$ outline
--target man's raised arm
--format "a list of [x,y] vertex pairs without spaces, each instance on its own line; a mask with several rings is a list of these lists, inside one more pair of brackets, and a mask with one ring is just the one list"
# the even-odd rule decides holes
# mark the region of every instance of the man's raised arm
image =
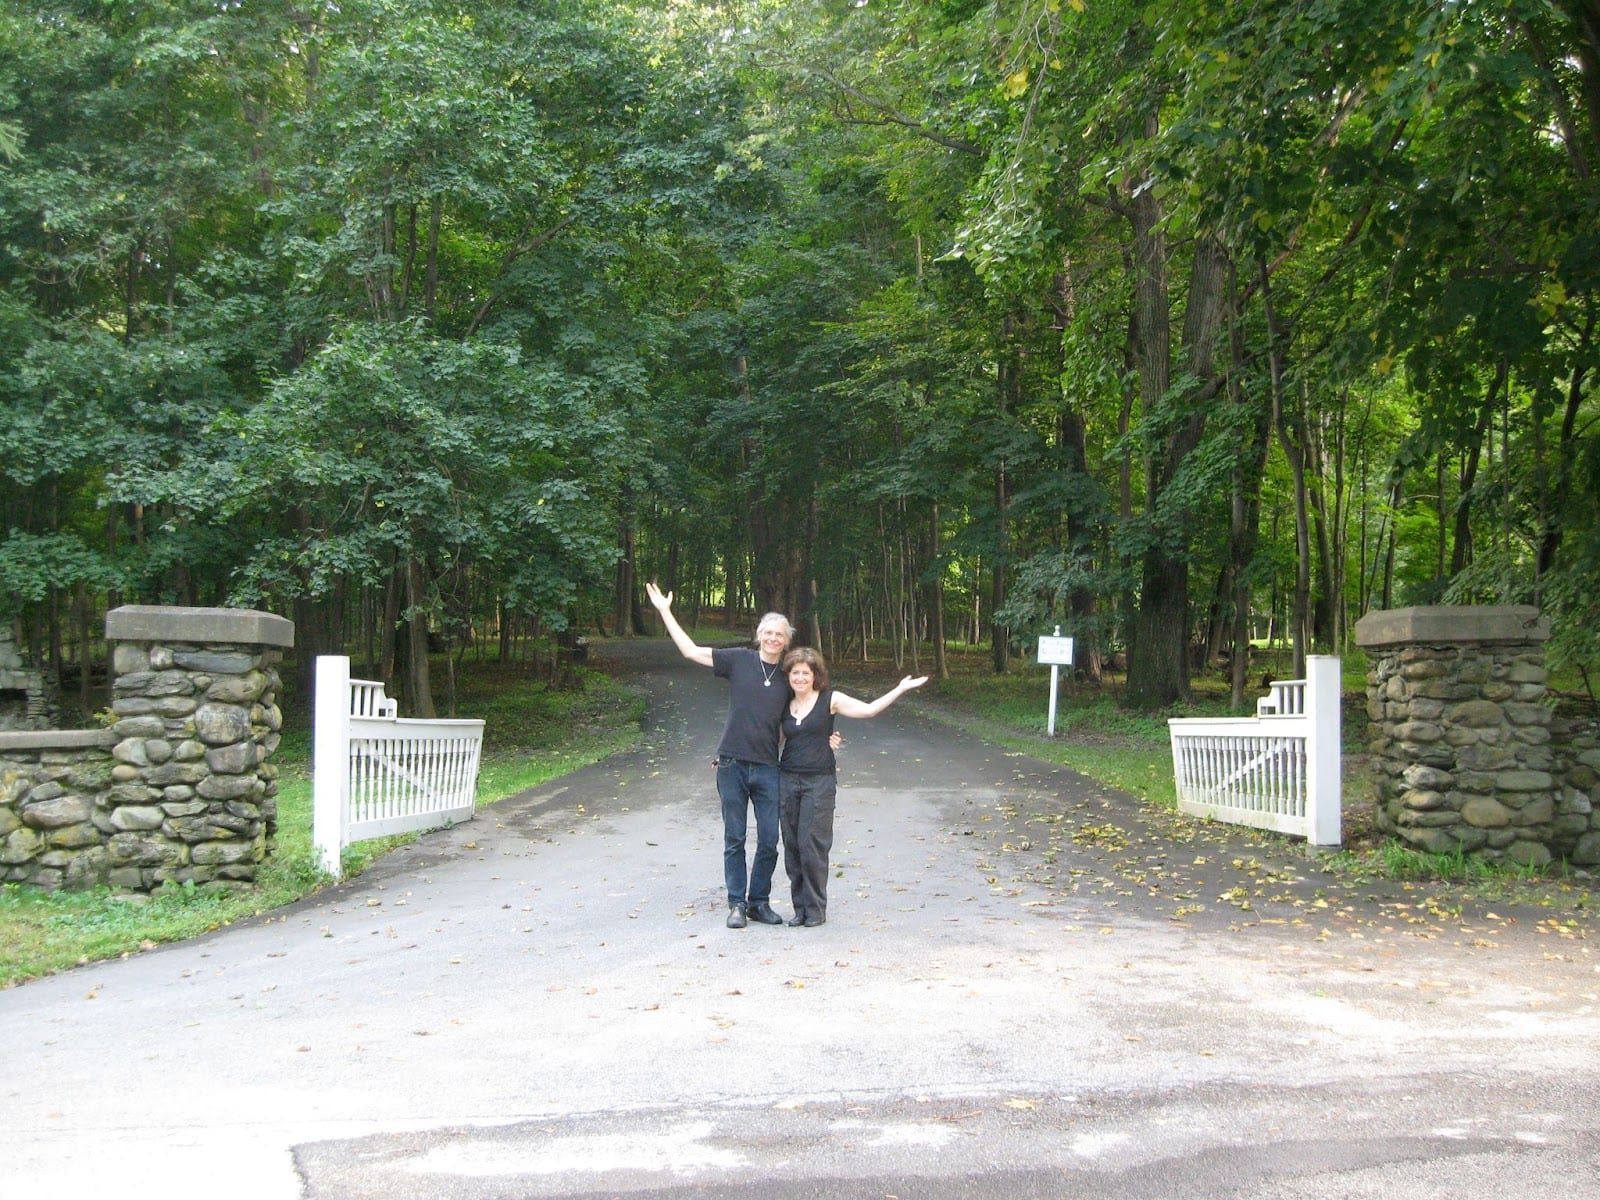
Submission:
[[709,667],[713,665],[712,648],[696,645],[683,629],[671,612],[672,593],[664,594],[652,580],[645,585],[648,598],[660,614],[667,631],[684,657],[701,665]]

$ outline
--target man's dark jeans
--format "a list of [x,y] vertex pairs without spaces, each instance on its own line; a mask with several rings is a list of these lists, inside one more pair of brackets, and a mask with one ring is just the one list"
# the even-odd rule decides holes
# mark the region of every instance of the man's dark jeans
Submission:
[[[776,867],[779,830],[779,772],[777,767],[719,756],[717,766],[717,786],[721,801],[725,840],[724,861],[728,902],[755,904],[770,902],[772,876]],[[746,844],[749,812],[752,808],[756,815],[756,851],[747,873]]]

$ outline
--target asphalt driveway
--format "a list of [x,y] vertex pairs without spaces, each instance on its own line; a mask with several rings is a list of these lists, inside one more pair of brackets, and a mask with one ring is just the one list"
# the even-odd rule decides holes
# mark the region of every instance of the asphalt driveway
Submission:
[[359,879],[244,927],[0,992],[7,1143],[0,1198],[217,1191],[236,1199],[637,1196],[900,1197],[1455,1197],[1470,1191],[1581,1200],[1600,1197],[1600,966],[1589,927],[1533,912],[1454,911],[1414,892],[1341,889],[1283,842],[1141,814],[1133,802],[1071,772],[958,735],[899,706],[871,722],[847,722],[828,924],[817,929],[723,928],[719,821],[708,759],[724,709],[722,684],[659,641],[598,646],[654,698],[646,746],[499,804],[390,856]]

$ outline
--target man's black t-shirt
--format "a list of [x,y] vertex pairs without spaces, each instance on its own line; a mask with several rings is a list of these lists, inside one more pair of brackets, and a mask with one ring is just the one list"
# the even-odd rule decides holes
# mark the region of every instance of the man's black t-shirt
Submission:
[[765,664],[757,651],[747,648],[715,648],[713,652],[713,673],[730,681],[727,721],[718,748],[718,754],[749,762],[775,766],[778,762],[779,726],[791,694],[780,664]]

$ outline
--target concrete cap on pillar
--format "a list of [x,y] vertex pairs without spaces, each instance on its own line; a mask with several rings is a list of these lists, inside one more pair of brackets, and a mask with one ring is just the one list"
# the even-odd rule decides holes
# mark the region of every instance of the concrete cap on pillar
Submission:
[[286,648],[293,646],[294,624],[286,618],[257,610],[204,607],[127,605],[111,610],[106,616],[106,637],[113,642],[180,642],[198,644],[250,644]]
[[1550,625],[1535,606],[1526,605],[1476,606],[1435,605],[1373,611],[1360,618],[1355,627],[1357,645],[1369,649],[1415,644],[1497,644],[1543,642],[1550,637]]

